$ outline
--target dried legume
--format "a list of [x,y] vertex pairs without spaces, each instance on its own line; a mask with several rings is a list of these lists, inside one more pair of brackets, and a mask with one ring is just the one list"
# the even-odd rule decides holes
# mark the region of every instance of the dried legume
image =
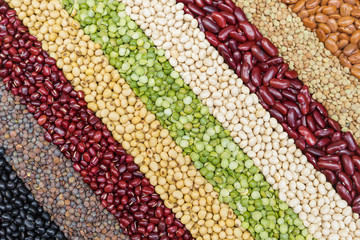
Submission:
[[[218,119],[223,118],[223,126],[227,126],[232,131],[232,136],[236,139],[238,135],[242,137],[240,144],[244,146],[244,151],[255,155],[257,160],[255,163],[274,187],[279,189],[281,195],[292,207],[296,207],[296,212],[302,212],[302,216],[307,216],[304,220],[305,226],[310,225],[309,229],[320,238],[323,231],[323,237],[332,234],[329,230],[323,228],[311,213],[307,212],[308,203],[298,205],[304,198],[319,199],[327,199],[325,204],[322,202],[312,207],[318,212],[326,205],[330,211],[324,212],[320,215],[321,222],[327,222],[330,216],[341,210],[332,208],[330,203],[335,201],[348,210],[347,204],[336,194],[328,194],[335,191],[326,181],[325,176],[317,172],[308,162],[306,165],[306,159],[296,147],[293,140],[288,139],[277,122],[270,121],[270,117],[260,105],[255,95],[254,103],[250,103],[246,96],[249,91],[246,87],[235,83],[241,82],[228,68],[221,58],[219,63],[218,54],[211,58],[210,47],[197,27],[197,23],[193,23],[194,19],[188,15],[181,14],[182,4],[175,5],[175,1],[168,1],[160,3],[159,1],[124,1],[127,5],[127,12],[143,29],[147,35],[151,37],[158,46],[166,49],[165,54],[175,69],[179,72],[198,95],[202,98],[204,104],[217,101],[217,105],[208,105],[211,111],[215,113]],[[265,117],[261,115],[251,116],[235,112],[243,109],[252,114],[254,107],[264,112]],[[186,39],[185,42],[190,42],[190,46],[200,46],[200,50],[195,48],[190,48],[183,52],[178,53],[177,48],[183,48],[181,39]],[[191,63],[195,58],[201,67],[202,71],[191,70]],[[355,221],[343,227],[345,232],[355,231]],[[269,132],[269,140],[262,138],[258,140],[253,136]],[[221,76],[228,74],[228,85],[221,84]],[[307,187],[303,188],[301,184],[296,184],[297,178],[307,182]],[[241,124],[246,124],[252,127],[247,131],[243,132]],[[210,68],[222,69],[223,74],[218,74]],[[209,83],[203,83],[197,79],[213,79]],[[204,49],[209,51],[201,55],[200,51]],[[272,129],[265,130],[266,123]],[[289,170],[289,162],[280,159],[286,159],[291,162]],[[334,234],[338,234],[338,230],[332,230]],[[277,154],[275,156],[271,154],[274,150]],[[289,192],[289,187],[292,192],[298,192],[294,194]],[[359,218],[354,214],[353,219]],[[245,100],[245,104],[238,104]],[[315,177],[309,178],[310,174]],[[230,89],[230,93],[225,90]],[[261,120],[259,124],[255,122]],[[236,95],[231,94],[233,91]]]
[[[76,89],[84,91],[88,106],[99,106],[104,103],[105,107],[93,109],[112,132],[115,139],[121,142],[125,150],[135,158],[135,163],[139,165],[142,172],[150,179],[150,183],[155,186],[155,190],[165,202],[166,206],[175,211],[176,215],[197,239],[221,239],[251,239],[250,234],[242,229],[239,221],[227,205],[219,202],[217,193],[213,191],[212,186],[199,173],[191,162],[189,156],[181,156],[182,149],[176,145],[169,135],[168,131],[162,128],[154,115],[146,110],[142,103],[130,89],[129,85],[117,75],[109,78],[109,82],[93,82],[96,86],[86,86],[86,76],[79,75],[79,81],[72,82]],[[99,79],[105,74],[104,69],[111,68],[105,56],[100,55],[99,45],[87,40],[85,45],[71,39],[70,44],[76,49],[82,45],[87,50],[75,51],[77,61],[70,59],[69,64],[74,69],[77,64],[93,50],[99,54],[92,56],[88,64],[102,62],[101,66],[95,71],[94,78]],[[57,62],[67,61],[65,56],[60,52],[53,51],[53,49],[66,48],[65,41],[61,44],[47,40],[46,33],[44,37],[33,26],[29,31],[43,41],[42,43],[49,46],[49,54],[56,54]],[[22,20],[30,25],[45,25],[52,21],[51,17],[46,17],[46,9],[38,11],[36,20],[31,19],[32,14]],[[66,12],[62,12],[62,16],[55,20],[60,21],[65,21],[69,22],[68,26],[60,28],[66,32],[71,32],[75,35],[83,30],[76,29],[71,30],[71,25],[76,25],[76,21],[70,18]],[[210,227],[205,227],[206,219],[215,221]],[[15,9],[19,13],[32,9],[32,5],[28,5],[28,9]],[[91,90],[96,89],[100,86],[104,87],[103,93]],[[104,109],[110,113],[106,116],[101,116]],[[48,3],[58,5],[59,1],[55,0]],[[49,26],[48,33],[52,32],[53,26]],[[110,115],[120,113],[120,118]],[[180,193],[184,195],[181,199],[177,199]],[[69,73],[74,71],[70,68],[66,69]],[[225,214],[219,214],[220,208]],[[44,19],[41,23],[38,19]],[[189,167],[181,167],[185,164]]]
[[[220,199],[231,206],[237,214],[244,214],[242,224],[258,237],[265,238],[277,238],[281,236],[307,236],[307,230],[304,229],[300,220],[292,220],[297,218],[296,214],[284,203],[278,200],[272,189],[268,190],[269,186],[251,160],[241,152],[237,145],[230,140],[229,135],[209,113],[207,107],[201,105],[193,92],[185,85],[177,72],[173,71],[162,50],[157,50],[140,29],[137,28],[136,23],[129,21],[127,25],[122,25],[121,20],[113,22],[120,25],[113,28],[123,37],[117,36],[105,31],[96,32],[94,21],[104,21],[101,17],[108,14],[114,17],[117,13],[111,9],[118,9],[118,15],[125,19],[129,19],[124,10],[125,6],[116,2],[112,3],[105,1],[91,2],[97,5],[95,11],[100,14],[93,14],[86,3],[80,1],[73,6],[77,11],[76,17],[84,28],[85,33],[89,33],[93,39],[101,44],[105,52],[110,58],[110,63],[116,66],[124,77],[146,105],[149,110],[155,112],[160,122],[170,129],[170,136],[174,137],[176,142],[183,148],[185,153],[190,153],[191,158],[195,161],[195,165],[206,178],[215,186],[215,190],[220,192]],[[275,225],[272,219],[282,218],[283,214],[289,215],[284,220],[280,220],[281,225]],[[280,215],[274,212],[273,217],[271,212],[274,205],[280,206]],[[263,223],[254,226],[265,215],[269,219]],[[263,204],[261,200],[265,195],[267,200]],[[268,207],[269,211],[260,211]],[[238,204],[233,204],[233,198]],[[222,167],[226,172],[221,172]],[[210,145],[205,143],[211,141]],[[99,26],[100,29],[106,26]]]

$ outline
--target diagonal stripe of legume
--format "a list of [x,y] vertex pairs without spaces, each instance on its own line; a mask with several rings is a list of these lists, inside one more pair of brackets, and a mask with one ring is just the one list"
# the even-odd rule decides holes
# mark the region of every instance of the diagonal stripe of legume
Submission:
[[277,192],[272,189],[249,157],[245,155],[233,141],[229,135],[229,131],[224,130],[221,126],[209,112],[207,107],[202,105],[196,96],[173,69],[164,55],[164,51],[156,49],[153,44],[130,18],[124,13],[125,5],[114,1],[79,1],[74,7],[78,10],[76,18],[80,21],[85,33],[89,34],[94,41],[101,44],[104,51],[110,59],[110,63],[115,66],[137,94],[147,106],[147,109],[155,113],[161,123],[170,130],[170,134],[183,149],[185,154],[190,154],[195,165],[206,178],[214,185],[214,189],[220,192],[220,200],[228,203],[241,218],[243,225],[258,238],[265,239],[298,239],[311,238],[297,216],[287,204],[279,200]]

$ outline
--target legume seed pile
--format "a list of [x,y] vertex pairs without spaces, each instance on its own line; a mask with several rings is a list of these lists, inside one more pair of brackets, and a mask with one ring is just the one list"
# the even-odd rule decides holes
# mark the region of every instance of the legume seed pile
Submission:
[[0,0],[0,147],[0,239],[146,239],[153,240],[188,239],[207,240],[230,239],[289,239],[293,240],[328,239],[360,239],[360,139],[359,65],[359,3],[351,0],[305,1],[161,0]]

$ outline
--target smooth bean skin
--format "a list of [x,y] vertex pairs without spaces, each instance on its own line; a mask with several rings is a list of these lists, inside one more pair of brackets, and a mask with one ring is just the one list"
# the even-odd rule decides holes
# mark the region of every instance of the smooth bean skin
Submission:
[[282,79],[284,80],[276,79],[271,79],[270,81],[270,85],[275,88],[278,89],[286,89],[290,87],[291,83],[289,80]]
[[331,183],[333,185],[335,185],[338,181],[336,175],[333,171],[329,170],[327,170],[327,169],[322,172],[325,174],[327,181]]
[[268,87],[263,86],[262,85],[259,89],[260,94],[263,99],[265,102],[267,104],[271,106],[275,104],[275,100],[273,96],[271,94],[267,88]]
[[205,28],[206,29],[211,32],[215,34],[219,33],[220,32],[220,28],[217,24],[217,23],[212,20],[207,18],[203,18],[202,21],[202,23]]
[[261,42],[260,42],[262,47],[266,53],[272,57],[274,57],[278,56],[279,52],[277,48],[270,40],[266,38],[262,38]]
[[359,172],[355,172],[352,176],[352,179],[354,183],[356,191],[359,193],[360,193],[360,174]]
[[320,169],[325,169],[333,171],[337,171],[341,169],[341,165],[338,163],[331,162],[325,161],[318,161],[318,163],[317,163]]
[[340,183],[339,182],[336,186],[336,189],[340,196],[350,205],[353,199],[350,194],[347,190],[345,186]]
[[346,148],[347,147],[347,143],[345,141],[341,140],[334,142],[328,145],[326,149],[327,154],[333,154],[337,152]]
[[343,154],[341,158],[342,162],[342,165],[345,172],[347,174],[350,176],[352,176],[353,175],[355,171],[355,167],[351,157],[348,155],[344,154],[344,156]]
[[296,111],[292,108],[288,111],[287,117],[287,121],[290,127],[295,128],[297,119],[298,119],[297,116],[297,115]]
[[[265,74],[264,73],[263,80],[264,86],[268,87],[270,84],[271,79],[273,79],[276,75],[278,71],[277,67],[273,66],[271,66]],[[295,99],[296,101],[296,98]]]
[[[244,33],[248,40],[252,41],[255,40],[256,37],[255,32],[253,27],[249,22],[245,21],[240,21],[239,23],[239,27]],[[237,15],[235,12],[235,16],[237,17]]]
[[350,132],[346,132],[343,138],[345,142],[346,140],[347,146],[347,148],[351,151],[355,151],[357,148],[358,147],[355,140],[353,136]]
[[353,184],[350,178],[347,174],[342,171],[338,172],[338,177],[339,181],[341,181],[348,191],[351,192],[353,189]]
[[299,133],[303,136],[304,136],[306,143],[310,145],[310,146],[314,146],[316,143],[316,138],[310,130],[310,129],[304,126],[300,126],[298,129]]

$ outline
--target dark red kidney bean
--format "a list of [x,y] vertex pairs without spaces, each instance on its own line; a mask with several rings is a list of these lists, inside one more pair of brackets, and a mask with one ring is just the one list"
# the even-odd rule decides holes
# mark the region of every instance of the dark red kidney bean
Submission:
[[309,153],[305,153],[305,157],[306,156],[308,161],[313,165],[315,169],[319,171],[320,169],[314,156],[313,156]]
[[204,1],[202,0],[194,0],[195,3],[198,7],[203,8],[205,5]]
[[333,171],[336,171],[341,170],[341,165],[338,163],[331,162],[325,161],[318,161],[318,163],[317,163],[320,169],[324,169],[325,171],[325,169]]
[[233,1],[231,0],[224,0],[224,3],[229,6],[229,7],[233,9],[237,8],[237,7]]
[[215,47],[219,47],[218,46],[221,42],[217,39],[216,35],[209,31],[205,31],[205,34],[206,38],[209,42],[209,43]]
[[283,58],[281,57],[275,57],[271,58],[271,59],[267,61],[267,63],[269,66],[273,66],[283,63]]
[[317,124],[320,128],[325,128],[326,125],[324,120],[321,115],[319,111],[315,110],[314,109],[313,113],[312,113]]
[[347,142],[348,146],[346,147],[351,151],[355,151],[357,148],[357,144],[353,136],[350,132],[346,132],[344,135],[343,140]]
[[248,42],[241,43],[238,45],[238,49],[243,52],[248,51],[250,50],[252,46],[256,44],[256,42],[254,41],[246,41]]
[[316,108],[316,103],[315,102],[311,102],[310,107],[309,113],[312,113]]
[[204,2],[208,5],[213,5],[213,0],[204,0]]
[[304,126],[299,126],[298,130],[301,135],[304,136],[306,143],[310,145],[311,146],[315,145],[316,143],[316,138],[313,134],[310,129]]
[[356,156],[352,156],[352,160],[354,164],[357,168],[359,171],[360,169],[360,157],[355,155]]
[[273,108],[280,112],[281,114],[285,116],[287,113],[287,109],[282,103],[277,101],[273,106]]
[[339,123],[330,118],[327,118],[329,124],[335,131],[339,132],[341,131],[341,127],[340,127]]
[[267,87],[263,86],[260,86],[259,91],[259,92],[265,103],[271,106],[275,104],[275,100],[274,98],[268,90]]
[[350,205],[353,199],[348,191],[347,191],[345,186],[340,183],[337,183],[336,188],[337,191],[341,197],[343,199]]
[[286,88],[290,87],[290,81],[285,79],[283,80],[278,79],[274,78],[270,80],[270,85],[275,88],[278,89],[288,89]]
[[[307,101],[308,102],[310,103],[312,99],[311,98],[308,87],[307,85],[303,85],[301,89],[300,88],[300,93],[304,95]],[[292,82],[298,81],[296,80],[292,80]]]
[[194,4],[194,0],[179,0],[177,1],[185,4],[183,5],[187,5],[191,3],[192,4]]
[[306,147],[306,152],[308,152],[313,155],[317,157],[321,157],[326,155],[326,154],[323,150],[313,147],[308,147],[307,149]]
[[229,54],[231,57],[231,52],[227,46],[225,44],[221,43],[220,43],[218,47],[218,50],[220,54],[223,54],[225,52]]
[[320,139],[317,143],[317,146],[322,149],[322,148],[327,146],[327,145],[331,143],[331,139],[327,137],[328,138],[324,138]]
[[291,138],[297,139],[299,136],[297,132],[292,129],[289,125],[284,122],[282,123],[281,124],[284,130],[288,133]]
[[298,119],[297,116],[296,111],[294,109],[290,109],[288,110],[287,119],[287,123],[288,123],[290,127],[295,128],[297,119]]
[[228,12],[222,11],[220,13],[225,19],[228,24],[232,25],[236,24],[236,19],[234,14]]
[[234,25],[230,25],[226,27],[221,30],[218,35],[218,39],[221,41],[225,41],[229,36],[229,33],[233,31],[236,31],[236,27]]
[[286,71],[284,75],[285,75],[286,78],[292,79],[296,79],[298,76],[297,72],[293,70],[289,71]]
[[355,197],[352,203],[353,205],[357,205],[360,204],[360,196],[356,196],[358,197]]
[[260,62],[265,62],[267,61],[269,57],[259,46],[255,44],[251,48],[251,52],[256,59]]
[[354,173],[351,178],[352,178],[353,181],[357,192],[360,193],[360,173],[358,172],[354,172]]
[[259,67],[255,66],[251,71],[251,81],[255,87],[259,87],[262,83],[261,78],[261,71]]
[[335,132],[331,137],[331,139],[333,142],[338,141],[340,140],[342,136],[341,137],[341,132]]
[[188,9],[194,14],[200,16],[204,17],[206,15],[204,11],[198,6],[193,3],[188,3],[190,4],[187,4]]
[[324,116],[326,118],[328,117],[328,113],[324,106],[318,102],[316,102],[316,106],[319,111],[323,117]]
[[301,150],[304,150],[306,146],[305,139],[304,141],[303,137],[299,137],[299,138],[295,140],[295,143],[297,147]]
[[339,151],[335,154],[342,156],[341,155],[345,154],[350,156],[354,156],[356,154],[354,152],[347,149],[344,149]]
[[221,3],[219,3],[218,5],[217,3],[217,8],[221,10],[226,12],[233,13],[234,11],[231,7],[225,4]]
[[[268,87],[269,92],[273,95],[276,100],[281,100],[283,99],[282,95],[280,91],[274,88],[270,87]],[[285,105],[284,108],[286,109]],[[287,113],[287,110],[286,111]]]
[[[250,90],[250,92],[255,92],[256,91],[256,87],[250,82],[249,83],[248,81],[247,86]],[[267,108],[263,105],[265,109],[267,110],[269,109],[266,109]],[[266,103],[261,103],[264,104]]]
[[264,86],[268,87],[270,83],[270,80],[275,77],[275,74],[276,76],[278,70],[275,66],[271,66],[265,74],[264,73],[263,80]]
[[224,58],[225,62],[229,65],[231,69],[236,68],[236,63],[234,59],[233,59],[229,53],[225,52],[223,52],[222,55]]
[[284,118],[282,114],[280,112],[273,108],[271,108],[267,111],[269,111],[270,115],[276,119],[278,119],[276,120],[280,123],[284,122]]
[[[226,26],[226,20],[225,18],[221,13],[217,12],[213,12],[211,15],[212,19],[218,24],[220,28],[225,28]],[[236,31],[236,28],[235,29]]]
[[313,132],[315,132],[317,128],[316,125],[315,120],[312,115],[306,115],[306,124],[310,129]]
[[283,79],[284,74],[288,69],[288,64],[286,63],[282,63],[278,68],[278,73],[276,77],[276,78],[281,79]]
[[208,5],[204,7],[201,9],[207,13],[211,13],[216,12],[219,10],[217,8],[213,6]]
[[353,184],[350,178],[345,172],[341,171],[340,172],[339,171],[337,175],[339,180],[340,181],[341,181],[348,191],[351,192],[353,189]]
[[212,20],[207,18],[203,18],[202,21],[202,25],[203,23],[204,28],[211,32],[215,34],[219,33],[221,29],[220,28],[217,24],[217,23]]
[[242,56],[240,51],[234,51],[233,55],[234,61],[235,59],[236,64],[240,64],[241,62],[241,60]]
[[266,62],[261,63],[257,64],[257,65],[261,70],[261,71],[266,73],[269,69],[269,67]]
[[295,90],[299,90],[301,89],[303,85],[302,82],[297,79],[293,79],[292,81],[291,79],[291,87]]
[[306,115],[309,111],[309,103],[304,95],[300,93],[297,97],[297,99],[299,103],[302,114]]
[[351,157],[349,155],[343,154],[341,160],[342,160],[342,164],[343,168],[347,175],[351,176],[353,175],[355,171],[355,167]]
[[282,90],[282,92],[283,96],[293,102],[296,102],[297,100],[297,96],[293,93],[288,90],[284,89],[286,90]]
[[[244,33],[248,40],[252,41],[255,40],[256,36],[255,33],[254,28],[249,22],[245,21],[240,21],[239,23],[239,27]],[[236,12],[235,15],[236,17]]]
[[242,63],[241,70],[241,74],[240,76],[244,83],[248,83],[250,79],[250,71],[251,69],[249,64],[245,63],[243,65]]
[[234,14],[238,22],[248,21],[248,20],[244,12],[238,7],[237,6],[234,10]]
[[327,161],[338,162],[340,161],[340,157],[335,155],[329,155],[327,156],[323,156],[318,159],[320,161]]
[[327,181],[331,183],[333,185],[335,185],[338,181],[336,175],[333,171],[328,170],[324,170],[323,172],[326,177]]
[[233,31],[229,33],[229,36],[233,39],[239,42],[245,42],[247,40],[245,35],[241,35],[241,34],[235,31]]
[[272,57],[274,57],[278,56],[279,53],[277,48],[276,47],[270,40],[266,38],[262,38],[260,44],[261,42],[261,45],[263,49],[266,53]]
[[315,133],[314,133],[316,137],[327,137],[333,134],[334,132],[334,130],[330,128],[326,128],[324,129],[320,129],[315,131]]
[[254,65],[252,61],[253,57],[251,53],[252,52],[247,52],[243,53],[243,55],[242,60],[243,64],[246,63],[250,66],[251,70],[254,66]]
[[337,152],[346,148],[347,147],[347,143],[345,141],[341,140],[334,142],[328,145],[326,149],[326,153],[329,154],[333,154]]

